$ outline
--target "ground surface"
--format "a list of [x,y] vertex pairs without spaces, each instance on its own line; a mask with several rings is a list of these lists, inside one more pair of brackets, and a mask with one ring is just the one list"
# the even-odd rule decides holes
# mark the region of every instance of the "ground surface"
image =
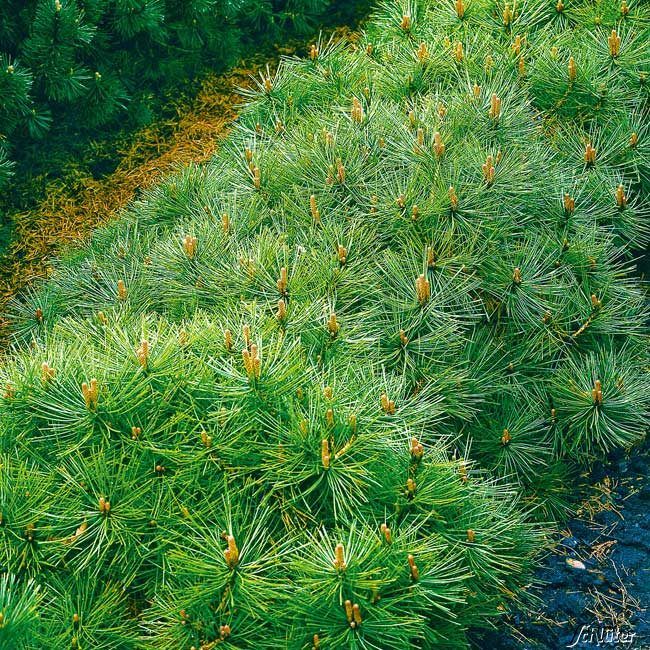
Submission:
[[650,650],[650,498],[650,444],[626,456],[622,454],[605,464],[596,466],[592,472],[590,493],[575,519],[567,522],[558,547],[544,559],[537,576],[542,584],[531,592],[537,599],[530,612],[516,611],[504,618],[495,631],[476,637],[476,647],[507,650],[576,648],[582,650],[594,648],[630,648],[636,650]]

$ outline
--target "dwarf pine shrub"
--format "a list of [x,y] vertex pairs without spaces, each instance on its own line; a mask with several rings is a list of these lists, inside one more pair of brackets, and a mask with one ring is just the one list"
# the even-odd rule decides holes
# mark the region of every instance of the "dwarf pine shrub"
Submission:
[[534,1],[521,6],[492,0],[391,2],[380,8],[353,49],[317,43],[306,60],[284,61],[277,73],[262,75],[233,135],[209,166],[188,168],[147,193],[121,221],[99,231],[89,246],[61,263],[53,278],[12,305],[16,341],[1,371],[4,396],[0,402],[2,619],[0,634],[29,648],[461,648],[468,628],[488,624],[520,590],[553,518],[565,513],[575,473],[614,448],[630,448],[644,437],[650,403],[645,297],[634,272],[634,254],[648,241],[648,8],[642,2]]

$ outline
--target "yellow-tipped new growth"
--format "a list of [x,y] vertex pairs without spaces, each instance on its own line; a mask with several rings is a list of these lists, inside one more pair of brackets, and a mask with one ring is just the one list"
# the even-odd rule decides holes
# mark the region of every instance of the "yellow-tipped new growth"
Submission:
[[150,353],[150,347],[148,341],[144,338],[136,350],[136,355],[139,363],[142,368],[146,370],[148,366],[148,362]]
[[231,331],[227,328],[224,332],[224,345],[227,351],[231,351],[233,346],[233,339]]
[[457,210],[459,202],[458,199],[454,186],[450,186],[448,192],[451,208],[452,212],[453,211]]
[[342,543],[338,543],[335,548],[335,558],[333,562],[334,567],[339,571],[344,571],[347,565],[346,565],[344,553],[344,547]]
[[503,430],[503,433],[501,439],[501,444],[504,446],[508,445],[511,441],[511,435],[508,429],[507,428]]
[[430,288],[430,283],[425,274],[421,274],[416,280],[415,285],[416,289],[416,293],[417,299],[420,305],[425,305],[429,300],[431,295]]
[[382,523],[380,527],[380,530],[385,540],[388,544],[392,543],[391,529],[388,527],[386,523]]
[[351,117],[352,121],[358,124],[362,124],[364,117],[364,110],[362,105],[358,98],[354,97],[352,101]]
[[313,193],[310,197],[310,209],[311,215],[313,219],[316,223],[320,223],[321,219],[320,213],[317,206],[316,197]]
[[603,404],[603,398],[602,385],[600,380],[596,380],[594,384],[594,388],[592,390],[592,398],[595,405],[599,406]]
[[117,293],[118,299],[122,300],[126,300],[127,296],[127,291],[126,286],[123,280],[119,279],[117,283]]
[[512,279],[513,283],[518,285],[521,284],[522,280],[521,269],[518,267],[516,267],[513,272]]
[[426,43],[422,42],[419,46],[416,53],[417,58],[420,63],[425,63],[429,58],[430,54]]
[[417,581],[419,578],[419,570],[415,562],[413,555],[409,554],[407,559],[409,564],[410,574],[413,581]]
[[338,334],[340,329],[340,325],[338,323],[337,318],[335,313],[331,313],[331,314],[327,322],[327,328],[332,338],[336,337]]
[[573,56],[571,56],[569,60],[568,67],[568,73],[569,81],[574,82],[577,76],[577,67]]
[[615,192],[617,206],[621,209],[625,208],[627,204],[627,199],[623,185],[620,183]]
[[445,145],[442,141],[442,136],[437,130],[434,134],[434,150],[438,158],[444,154],[445,150]]
[[234,536],[228,534],[227,539],[228,548],[224,552],[224,557],[229,568],[234,569],[238,565],[239,561],[239,550],[235,540]]
[[565,193],[563,199],[563,203],[564,209],[567,214],[572,214],[575,210],[575,199],[570,196],[570,195]]
[[43,362],[41,366],[41,382],[46,383],[54,377],[56,372],[54,368],[50,367],[47,362]]
[[395,404],[394,400],[389,399],[386,393],[382,393],[380,400],[381,406],[385,414],[392,415],[395,413]]
[[183,240],[183,249],[186,255],[191,260],[195,255],[197,251],[198,243],[198,238],[188,235],[186,235]]
[[424,448],[422,444],[417,440],[414,436],[411,440],[411,444],[410,449],[412,459],[419,462],[422,458],[424,453]]
[[337,254],[339,262],[341,265],[345,265],[345,264],[347,260],[348,251],[347,250],[344,246],[339,244],[337,248]]
[[501,114],[501,105],[502,103],[500,98],[494,92],[491,97],[490,104],[490,108],[488,112],[490,118],[494,120],[498,120]]
[[454,57],[457,62],[461,62],[463,60],[464,56],[464,51],[462,42],[459,41],[455,43],[454,50]]
[[408,14],[404,14],[401,19],[400,28],[404,31],[409,31],[412,25],[412,20],[410,15]]
[[249,379],[259,379],[261,372],[261,362],[257,345],[253,344],[250,347],[250,352],[247,348],[242,351],[242,355],[245,369]]
[[89,384],[83,381],[81,388],[87,410],[95,410],[98,404],[99,392],[97,379],[92,378]]
[[330,468],[331,455],[330,450],[329,440],[323,438],[321,448],[321,460],[323,466],[326,470]]
[[277,307],[276,318],[281,321],[285,319],[287,314],[287,309],[285,301],[283,299],[279,299],[277,303]]
[[286,295],[287,291],[288,283],[287,270],[285,266],[280,269],[280,276],[276,283],[277,289],[281,295]]
[[584,160],[587,165],[591,165],[595,164],[596,160],[596,149],[589,143],[585,144]]
[[465,6],[463,0],[456,0],[455,5],[456,13],[458,18],[461,19],[464,17],[465,11]]
[[105,516],[109,514],[111,509],[111,505],[109,500],[104,497],[100,497],[98,501],[98,507],[100,514]]
[[610,54],[612,57],[616,57],[620,54],[621,38],[613,28],[611,33],[607,40]]
[[489,186],[494,182],[495,176],[495,172],[494,159],[492,155],[488,155],[485,162],[482,166],[482,170],[484,179]]

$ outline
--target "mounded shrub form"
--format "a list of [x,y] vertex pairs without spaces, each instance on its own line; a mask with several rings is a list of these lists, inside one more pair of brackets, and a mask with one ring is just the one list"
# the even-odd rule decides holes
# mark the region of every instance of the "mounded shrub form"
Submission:
[[62,261],[54,277],[12,305],[16,344],[2,371],[0,438],[2,443],[0,635],[25,648],[401,648],[465,647],[468,627],[488,625],[516,598],[553,523],[568,512],[577,475],[594,459],[643,440],[650,405],[645,296],[634,271],[634,251],[648,242],[648,7],[639,2],[531,2],[522,7],[489,0],[389,3],[380,8],[355,48],[315,44],[308,59],[284,61],[276,75],[261,78],[229,141],[210,165],[186,169],[148,192],[120,221],[97,232],[91,245]]

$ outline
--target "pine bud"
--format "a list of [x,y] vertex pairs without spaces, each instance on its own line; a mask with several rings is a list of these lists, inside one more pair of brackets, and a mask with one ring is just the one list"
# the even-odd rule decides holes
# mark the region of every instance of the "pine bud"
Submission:
[[463,46],[462,42],[459,41],[455,43],[454,48],[454,57],[457,62],[461,62],[462,61],[464,57],[464,53]]
[[484,65],[486,73],[488,73],[489,74],[494,66],[494,60],[492,56],[488,54],[485,59],[485,63]]
[[227,213],[223,213],[221,217],[221,221],[223,232],[227,234],[229,232],[230,228],[230,218],[228,214]]
[[[333,563],[335,568],[339,571],[344,571],[346,568],[346,564],[344,554],[344,547],[342,543],[338,543],[335,548],[335,558]],[[346,611],[347,609],[347,604],[350,601],[346,601]]]
[[320,650],[321,646],[320,645],[320,639],[318,634],[314,634],[313,637],[313,641],[312,650]]
[[488,113],[490,118],[494,120],[498,120],[501,114],[501,99],[497,95],[493,93],[491,97],[490,108]]
[[620,183],[616,190],[616,200],[617,206],[621,209],[625,208],[627,204],[627,198],[625,194],[624,187]]
[[507,428],[503,430],[503,433],[501,439],[501,443],[504,447],[505,446],[509,444],[511,440],[511,436],[508,429]]
[[110,501],[103,497],[99,497],[98,506],[100,514],[107,516],[110,513],[111,507]]
[[234,538],[232,535],[228,535],[226,539],[227,539],[228,547],[224,552],[224,557],[229,568],[232,569],[236,567],[239,562],[239,550],[236,543]]
[[391,415],[395,414],[395,402],[389,399],[386,393],[382,393],[380,400],[381,406],[385,414]]
[[261,174],[260,169],[258,166],[254,166],[252,170],[252,176],[254,188],[259,191],[261,187]]
[[220,638],[223,640],[227,639],[231,634],[231,629],[229,625],[225,624],[226,625],[221,625],[219,629],[220,634]]
[[15,398],[15,388],[9,383],[8,382],[5,386],[5,391],[3,397],[7,400],[13,399],[14,396]]
[[360,607],[356,602],[353,606],[353,613],[354,623],[358,626],[362,623],[362,619],[360,611]]
[[620,11],[622,16],[625,17],[629,14],[629,7],[627,4],[626,0],[622,0],[621,7]]
[[408,561],[410,572],[411,577],[413,581],[417,581],[419,578],[419,570],[415,562],[413,555],[409,554],[408,557]]
[[87,410],[93,410],[97,408],[99,393],[98,384],[97,379],[93,378],[90,380],[90,384],[83,382],[81,388]]
[[331,386],[325,386],[323,390],[323,394],[326,399],[331,400],[333,397],[333,390]]
[[56,372],[54,368],[50,367],[47,362],[43,362],[41,366],[41,379],[43,383],[47,383],[49,381],[54,377]]
[[516,54],[519,55],[521,51],[522,41],[521,35],[517,35],[514,40],[511,46],[512,51]]
[[265,92],[268,94],[270,94],[273,88],[273,84],[271,79],[269,78],[271,77],[265,77],[262,75],[263,84]]
[[494,160],[492,155],[487,155],[486,162],[482,165],[482,169],[484,180],[486,181],[487,185],[491,185],[494,181],[495,177],[495,173]]
[[253,344],[250,347],[250,352],[247,348],[242,351],[242,356],[245,369],[250,380],[251,379],[259,379],[261,370],[261,362],[259,357],[259,353],[257,345]]
[[556,5],[556,10],[558,13],[562,13],[564,10],[564,4],[562,0],[558,0],[558,1]]
[[518,66],[518,71],[520,76],[524,76],[526,72],[525,62],[524,57],[520,57],[519,59]]
[[615,29],[612,29],[611,35],[607,39],[609,51],[612,57],[616,57],[620,54],[621,38],[617,33]]
[[571,195],[564,193],[563,203],[564,209],[567,214],[573,214],[575,207],[575,199],[570,196]]
[[455,190],[454,186],[450,186],[448,192],[452,212],[457,210],[459,201]]
[[592,390],[592,395],[593,401],[595,405],[599,406],[603,404],[603,400],[602,385],[600,380],[596,380],[594,384],[594,388]]
[[510,25],[513,19],[513,13],[511,9],[509,4],[506,3],[505,7],[504,8],[502,16],[503,18],[503,23],[506,27]]
[[387,523],[382,523],[380,527],[380,530],[383,535],[386,542],[386,543],[390,544],[392,541],[391,531],[390,528],[385,524]]
[[472,90],[474,99],[478,99],[480,97],[481,91],[481,86],[475,83]]
[[630,138],[629,143],[630,148],[634,148],[637,146],[638,142],[638,134],[635,132],[633,132]]
[[467,541],[471,543],[475,541],[475,532],[473,529],[469,529],[466,531]]
[[232,334],[230,330],[228,329],[227,328],[224,332],[224,344],[227,351],[231,351],[232,350],[233,342]]
[[568,73],[569,81],[571,82],[575,81],[575,80],[577,76],[577,67],[573,56],[571,56],[569,60],[568,67]]
[[127,291],[126,286],[123,280],[118,280],[117,285],[117,293],[118,299],[122,300],[126,300],[127,296]]
[[348,253],[347,249],[343,246],[339,244],[337,250],[337,254],[339,262],[341,265],[345,265],[347,258]]
[[310,209],[311,215],[313,219],[316,223],[320,223],[321,219],[320,213],[317,206],[316,197],[313,193],[310,197]]
[[430,54],[426,43],[422,42],[419,46],[416,54],[418,59],[420,63],[425,63],[429,58]]
[[286,295],[287,291],[288,282],[287,277],[287,270],[285,266],[280,269],[280,276],[276,283],[277,289],[281,295]]
[[456,12],[457,16],[459,19],[463,19],[465,12],[465,6],[463,0],[456,0],[455,5]]
[[522,280],[521,269],[518,267],[516,267],[513,272],[512,279],[513,283],[518,285],[521,284]]
[[287,309],[285,301],[283,299],[279,299],[277,303],[277,307],[276,318],[280,321],[285,320],[287,313]]
[[425,305],[429,301],[430,297],[430,282],[423,273],[417,279],[415,284],[416,288],[416,293],[417,299],[420,305]]
[[352,121],[358,124],[361,124],[364,118],[364,111],[361,103],[355,96],[352,101],[351,117]]
[[330,464],[331,456],[330,452],[329,439],[323,439],[321,449],[321,460],[323,466],[326,470],[330,468]]
[[336,313],[331,313],[327,322],[327,328],[332,338],[335,338],[338,334],[340,330],[340,326],[337,321]]
[[417,487],[415,482],[412,478],[408,478],[406,484],[407,495],[410,499],[411,498],[413,497],[416,491]]
[[332,408],[328,408],[326,412],[326,420],[327,424],[330,428],[334,426],[334,412]]
[[243,333],[244,343],[247,348],[250,347],[251,341],[251,330],[250,325],[246,324],[245,324],[242,329]]
[[187,235],[183,240],[183,248],[188,258],[191,259],[195,256],[197,250],[198,242],[198,238]]
[[411,443],[410,450],[412,459],[419,462],[422,459],[424,451],[423,445],[414,437],[411,439]]
[[61,11],[62,7],[60,0],[55,0],[54,4],[55,10],[58,14]]
[[592,143],[587,143],[585,147],[584,160],[587,165],[591,165],[595,164],[596,160],[596,149],[590,144]]
[[353,622],[353,615],[352,604],[350,600],[346,600],[344,604],[346,615],[346,616],[348,623],[352,624]]
[[146,370],[148,366],[149,355],[150,353],[149,344],[147,340],[143,339],[140,344],[140,345],[136,350],[136,355],[139,363],[142,368]]
[[357,426],[357,419],[356,415],[352,414],[351,414],[348,419],[348,423],[353,433],[356,432]]
[[437,157],[441,157],[445,151],[445,145],[442,141],[441,133],[437,131],[434,134],[434,150]]
[[342,163],[341,159],[337,159],[337,179],[340,184],[344,184],[345,182],[346,177],[345,172],[345,168]]
[[401,344],[404,348],[408,344],[409,340],[404,331],[405,330],[400,330],[399,335]]
[[309,56],[312,61],[316,60],[317,59],[319,54],[319,50],[317,46],[314,44],[312,44],[310,50]]
[[404,31],[409,31],[411,27],[412,23],[411,16],[408,14],[403,14],[402,19],[400,24],[400,28]]
[[413,204],[411,212],[411,220],[413,221],[417,221],[420,215],[419,209],[418,205]]
[[132,426],[131,429],[131,439],[133,440],[137,440],[140,436],[142,432],[141,428],[136,426]]
[[592,294],[591,297],[592,310],[596,310],[600,308],[602,304],[595,294]]

